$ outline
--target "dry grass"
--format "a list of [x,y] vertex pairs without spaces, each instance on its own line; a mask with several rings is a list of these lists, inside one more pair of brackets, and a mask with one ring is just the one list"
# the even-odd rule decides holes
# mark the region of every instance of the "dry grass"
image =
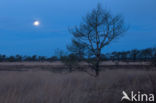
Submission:
[[152,81],[150,81],[155,79],[156,77],[156,73],[155,71],[127,70],[118,69],[116,70],[109,70],[103,71],[99,77],[95,78],[90,76],[85,73],[81,72],[63,73],[54,73],[46,71],[37,71],[33,72],[33,71],[22,72],[10,71],[12,72],[6,71],[1,71],[0,74],[0,103],[120,103],[121,95],[121,94],[123,90],[127,91],[131,91],[131,90],[135,91],[148,92],[156,92],[154,88],[156,88],[155,86],[156,82]]
[[[20,65],[29,66],[35,66],[33,65],[38,66],[48,66],[46,65],[53,66],[63,66],[63,63],[59,61],[55,61],[53,62],[0,62],[0,66],[13,66],[18,65],[16,66]],[[118,61],[118,65],[150,65],[150,62],[124,62],[120,61],[119,63]],[[103,61],[103,63],[102,61],[100,65],[116,65],[116,60],[115,62],[111,61]],[[87,63],[85,62],[81,62],[81,65],[87,65]]]

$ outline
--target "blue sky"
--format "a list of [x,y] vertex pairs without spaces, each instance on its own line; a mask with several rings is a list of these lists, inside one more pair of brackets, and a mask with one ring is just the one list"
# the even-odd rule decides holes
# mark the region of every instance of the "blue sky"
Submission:
[[[0,54],[13,55],[19,54],[24,55],[31,55],[35,54],[45,56],[51,56],[57,48],[63,49],[67,48],[65,46],[70,43],[71,34],[68,32],[68,28],[79,24],[82,20],[82,16],[85,16],[87,12],[91,11],[92,9],[96,7],[97,3],[101,3],[104,8],[110,10],[114,14],[121,14],[124,16],[126,24],[130,26],[129,30],[121,37],[117,40],[113,41],[113,43],[104,49],[105,52],[118,51],[128,50],[136,48],[139,49],[150,47],[155,47],[156,45],[156,0],[0,0]],[[39,20],[42,24],[38,27],[33,26],[34,20]]]

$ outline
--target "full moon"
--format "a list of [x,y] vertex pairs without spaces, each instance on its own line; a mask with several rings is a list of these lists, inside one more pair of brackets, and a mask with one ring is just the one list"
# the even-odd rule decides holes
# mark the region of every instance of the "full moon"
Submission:
[[40,24],[40,22],[38,21],[34,21],[33,25],[35,26],[39,26]]

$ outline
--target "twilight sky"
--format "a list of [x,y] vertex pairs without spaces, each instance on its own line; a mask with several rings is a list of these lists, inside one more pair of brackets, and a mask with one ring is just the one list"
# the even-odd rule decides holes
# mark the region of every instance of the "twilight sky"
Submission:
[[[124,16],[126,24],[130,26],[129,30],[119,39],[114,41],[111,45],[104,49],[105,52],[118,51],[128,50],[136,48],[141,49],[149,47],[156,47],[156,0],[0,0],[0,54],[13,55],[19,54],[24,55],[31,55],[35,54],[43,56],[49,56],[53,55],[55,49],[59,48],[62,49],[66,49],[65,45],[70,43],[71,37],[70,33],[68,32],[68,28],[77,25],[82,21],[82,17],[86,15],[86,13],[90,11],[96,7],[97,3],[101,3],[104,8],[110,10],[114,14],[121,14]],[[33,22],[36,20],[39,20],[41,24],[37,27],[33,26]]]

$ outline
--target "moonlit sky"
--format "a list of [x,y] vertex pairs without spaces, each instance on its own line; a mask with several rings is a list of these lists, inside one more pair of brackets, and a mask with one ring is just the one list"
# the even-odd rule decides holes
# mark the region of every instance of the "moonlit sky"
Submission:
[[[24,55],[31,55],[35,54],[43,56],[49,56],[53,55],[55,49],[59,48],[65,50],[65,45],[70,43],[71,36],[68,31],[68,28],[79,24],[82,20],[82,16],[85,16],[87,12],[91,11],[92,9],[96,7],[97,3],[101,3],[103,7],[109,10],[114,14],[121,14],[125,17],[126,24],[130,26],[129,31],[123,35],[120,39],[116,40],[110,45],[106,49],[105,47],[105,52],[118,51],[134,49],[134,48],[141,49],[149,47],[156,47],[156,0],[0,0],[0,54],[13,55],[19,54]],[[40,26],[34,26],[33,23],[36,20],[40,21]]]

